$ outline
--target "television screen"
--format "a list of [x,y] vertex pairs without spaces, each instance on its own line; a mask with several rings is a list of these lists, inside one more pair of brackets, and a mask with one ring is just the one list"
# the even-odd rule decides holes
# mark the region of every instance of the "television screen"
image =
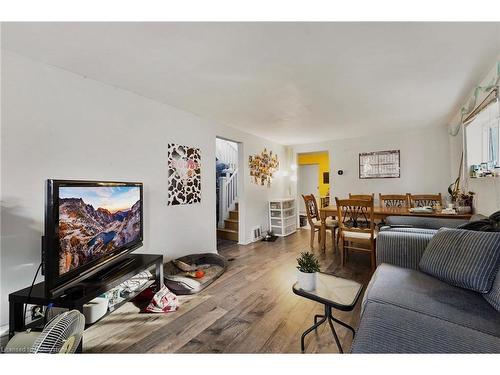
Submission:
[[118,186],[60,186],[58,200],[58,219],[59,262],[58,267],[60,277],[68,272],[101,258],[142,239],[141,226],[141,191],[138,185],[120,185]]

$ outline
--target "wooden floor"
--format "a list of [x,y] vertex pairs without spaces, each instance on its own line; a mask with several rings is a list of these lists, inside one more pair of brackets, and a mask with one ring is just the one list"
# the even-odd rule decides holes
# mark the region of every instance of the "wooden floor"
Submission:
[[[293,294],[291,289],[296,277],[296,259],[300,252],[308,249],[309,231],[300,229],[297,233],[271,243],[259,242],[245,246],[234,245],[219,251],[230,261],[228,271],[197,296],[180,296],[181,306],[178,311],[166,314],[139,314],[134,304],[128,303],[87,330],[84,336],[84,352],[93,353],[300,353],[300,334],[311,325],[314,314],[323,313],[323,306]],[[370,277],[369,255],[352,253],[346,267],[341,268],[338,253],[334,254],[328,241],[326,254],[315,251],[319,256],[323,271],[339,276],[356,280],[366,285]],[[314,333],[309,334],[306,340],[306,353],[334,353],[338,352],[328,325],[324,324]],[[358,328],[360,301],[352,312],[336,311],[336,317]],[[340,325],[334,323],[345,352],[350,350],[352,334]]]

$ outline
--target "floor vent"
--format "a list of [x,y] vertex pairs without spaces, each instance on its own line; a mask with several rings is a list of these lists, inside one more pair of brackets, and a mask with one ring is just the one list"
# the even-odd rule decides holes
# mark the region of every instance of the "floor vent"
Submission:
[[254,228],[253,229],[253,240],[254,242],[260,240],[262,238],[261,227],[259,226]]

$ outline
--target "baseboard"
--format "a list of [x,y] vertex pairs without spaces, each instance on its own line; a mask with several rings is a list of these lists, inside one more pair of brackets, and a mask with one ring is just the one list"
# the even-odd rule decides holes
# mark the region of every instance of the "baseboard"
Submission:
[[260,237],[259,235],[259,237],[248,240],[248,242],[244,245],[246,245],[257,242],[263,239],[265,237],[261,235]]

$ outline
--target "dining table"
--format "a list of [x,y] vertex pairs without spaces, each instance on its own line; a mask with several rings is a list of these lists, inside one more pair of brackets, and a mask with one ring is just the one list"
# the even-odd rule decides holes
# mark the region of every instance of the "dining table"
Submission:
[[[411,212],[409,208],[403,207],[383,207],[375,206],[373,210],[373,215],[375,220],[383,220],[389,216],[405,216],[428,217],[440,218],[457,219],[468,219],[473,215],[469,213],[446,213],[441,211],[423,212]],[[331,217],[337,218],[338,214],[336,205],[328,205],[330,206],[323,207],[319,209],[321,224],[321,238],[320,247],[323,251],[325,249],[326,229],[326,218]]]

